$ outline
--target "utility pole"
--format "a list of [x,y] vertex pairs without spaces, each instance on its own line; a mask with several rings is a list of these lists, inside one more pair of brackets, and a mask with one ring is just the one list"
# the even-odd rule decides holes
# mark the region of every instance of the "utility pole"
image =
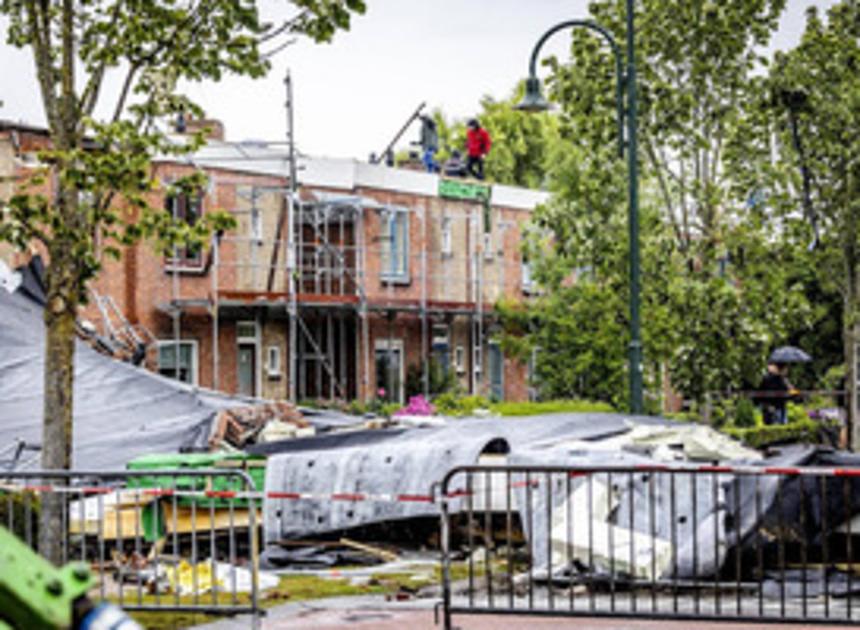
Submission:
[[295,216],[298,190],[295,145],[292,80],[288,69],[285,77],[286,103],[286,139],[288,143],[289,167],[289,187],[287,195],[287,240],[286,255],[288,302],[288,334],[287,355],[286,359],[289,383],[288,388],[290,401],[295,404],[297,400],[297,343],[298,339],[297,328],[298,307],[297,302],[296,268],[295,233]]

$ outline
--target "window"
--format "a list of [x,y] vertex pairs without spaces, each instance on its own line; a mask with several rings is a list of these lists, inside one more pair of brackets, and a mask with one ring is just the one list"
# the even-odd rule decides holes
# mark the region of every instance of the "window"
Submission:
[[455,349],[454,362],[457,373],[461,374],[465,372],[465,350],[462,345],[458,345]]
[[161,340],[157,342],[158,358],[158,371],[161,375],[193,385],[197,385],[197,340],[182,340],[178,341],[168,340]]
[[269,378],[279,378],[281,375],[281,349],[277,346],[269,346],[267,349],[267,373]]
[[[165,209],[177,221],[181,221],[191,226],[195,225],[202,215],[202,194],[174,193],[165,198]],[[167,259],[167,263],[172,266],[198,268],[202,266],[202,249],[199,245],[175,246]]]
[[381,276],[383,280],[397,282],[409,282],[408,256],[409,212],[405,209],[389,208],[382,212],[382,245]]
[[252,321],[239,321],[236,325],[236,332],[238,343],[255,343],[257,338],[257,331],[256,322]]
[[453,255],[453,231],[452,220],[449,216],[442,219],[441,230],[441,254],[444,256],[449,256]]
[[490,398],[494,401],[499,401],[504,399],[504,359],[501,347],[497,342],[491,341],[488,345],[488,369],[490,381]]
[[250,232],[250,238],[261,243],[263,240],[263,218],[261,210],[256,206],[251,209]]
[[531,264],[524,256],[521,261],[521,278],[522,292],[527,294],[535,292],[534,282],[532,278],[532,273]]
[[491,232],[485,232],[483,236],[483,252],[485,260],[491,260],[495,257],[495,252],[493,246],[493,240]]
[[446,325],[434,325],[432,329],[432,350],[433,356],[446,375],[449,369],[449,327]]

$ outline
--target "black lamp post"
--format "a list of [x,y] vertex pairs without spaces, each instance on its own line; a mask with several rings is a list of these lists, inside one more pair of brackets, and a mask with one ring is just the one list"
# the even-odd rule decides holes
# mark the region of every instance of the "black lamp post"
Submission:
[[[535,45],[531,55],[524,98],[516,109],[532,112],[548,110],[549,104],[542,95],[540,81],[537,77],[537,63],[540,49],[551,36],[562,29],[583,27],[595,31],[607,41],[615,57],[617,85],[616,94],[618,129],[619,156],[623,156],[626,147],[628,160],[628,184],[629,206],[628,215],[629,237],[630,330],[629,361],[629,384],[630,408],[633,413],[643,413],[642,370],[642,352],[640,318],[640,265],[638,199],[637,116],[636,77],[634,35],[634,0],[627,0],[627,38],[627,73],[624,73],[621,52],[614,38],[605,28],[594,22],[586,20],[569,20],[557,24],[544,33]],[[625,113],[627,128],[626,143],[624,135]],[[625,85],[627,98],[625,111],[624,92]]]

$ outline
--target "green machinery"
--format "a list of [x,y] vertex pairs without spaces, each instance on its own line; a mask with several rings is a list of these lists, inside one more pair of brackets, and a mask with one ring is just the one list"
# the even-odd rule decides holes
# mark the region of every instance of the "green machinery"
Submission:
[[94,604],[87,596],[95,581],[87,565],[80,563],[71,563],[61,568],[56,568],[8,530],[0,526],[0,630],[101,630],[111,628],[115,630],[141,630],[139,625],[128,617],[121,609],[109,604]]

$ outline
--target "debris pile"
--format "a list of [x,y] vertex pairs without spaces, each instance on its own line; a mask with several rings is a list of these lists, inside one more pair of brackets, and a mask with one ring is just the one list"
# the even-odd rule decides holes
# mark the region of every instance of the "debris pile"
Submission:
[[295,406],[285,401],[278,401],[221,410],[215,418],[209,440],[209,446],[211,451],[242,449],[252,444],[272,442],[299,437],[307,437],[315,434],[315,429]]

